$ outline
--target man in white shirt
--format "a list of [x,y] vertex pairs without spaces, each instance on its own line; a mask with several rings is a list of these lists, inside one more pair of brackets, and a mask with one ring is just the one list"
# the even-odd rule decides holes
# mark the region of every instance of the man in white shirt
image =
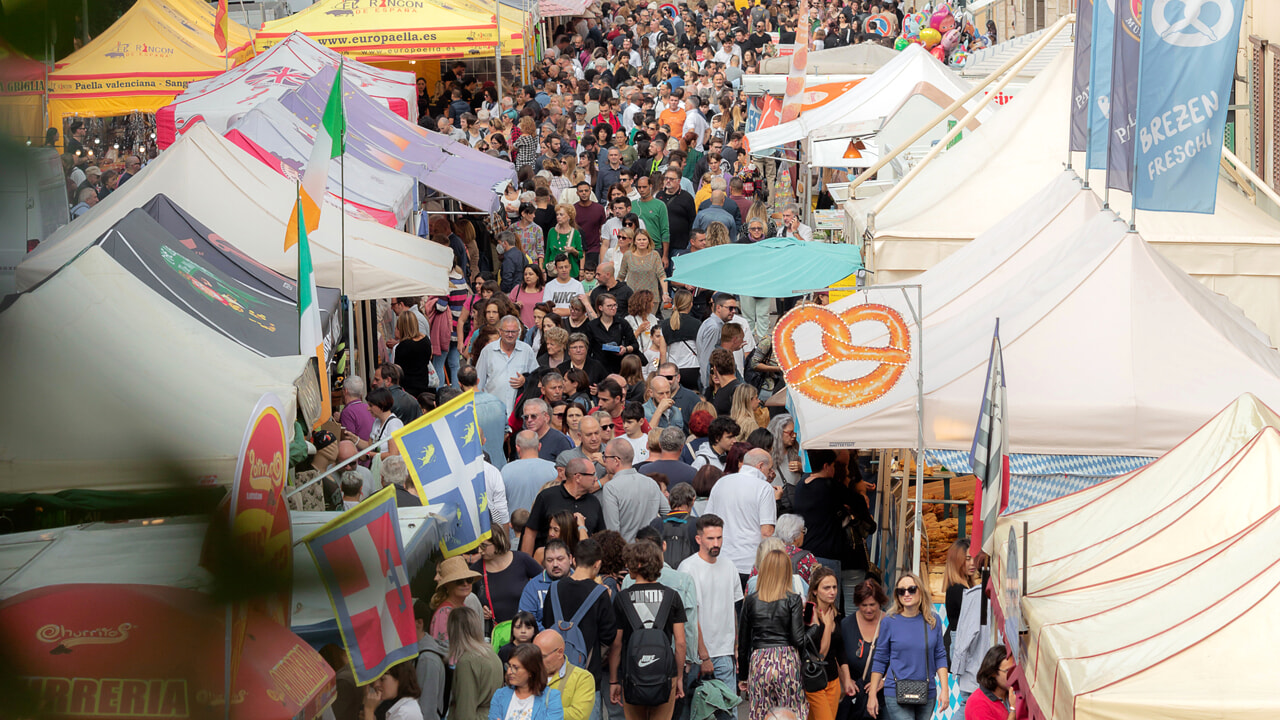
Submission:
[[513,316],[506,316],[499,321],[499,342],[490,344],[481,351],[476,367],[479,390],[493,395],[502,401],[508,414],[512,412],[518,390],[525,383],[525,374],[537,369],[536,356],[529,345],[520,340],[520,320]]
[[732,687],[734,682],[735,620],[738,616],[734,605],[742,599],[742,587],[735,568],[729,561],[720,559],[723,542],[724,520],[713,514],[705,514],[697,519],[697,536],[698,552],[682,561],[678,570],[693,577],[698,599],[699,616],[698,623],[698,657],[700,661],[700,672],[686,674],[694,677],[711,675]]
[[789,203],[783,207],[782,216],[783,222],[778,233],[778,237],[795,237],[807,241],[813,241],[813,233],[811,228],[800,221],[800,212],[798,206],[793,203]]
[[697,149],[701,151],[709,129],[709,124],[701,111],[701,99],[696,93],[689,93],[686,102],[687,113],[684,126],[681,131],[682,135],[691,131],[697,133]]
[[575,298],[582,298],[584,303],[587,301],[584,288],[580,281],[571,277],[572,266],[567,256],[562,253],[555,258],[556,278],[545,283],[543,301],[554,304],[556,314],[565,316],[569,314],[570,305]]
[[776,498],[770,482],[773,473],[771,456],[768,451],[759,448],[749,451],[744,457],[740,472],[723,476],[713,487],[705,512],[721,517],[724,522],[722,555],[736,568],[744,588],[755,561],[755,555],[762,538],[773,535],[776,518]]
[[621,116],[621,124],[623,128],[629,132],[635,129],[635,117],[641,112],[642,95],[637,91],[628,96],[628,104],[624,109]]

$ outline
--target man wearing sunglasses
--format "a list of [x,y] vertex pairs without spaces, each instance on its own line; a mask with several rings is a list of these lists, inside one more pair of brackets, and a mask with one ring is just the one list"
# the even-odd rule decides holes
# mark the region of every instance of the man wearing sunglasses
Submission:
[[540,444],[537,457],[553,463],[559,454],[573,447],[573,443],[561,432],[551,427],[549,409],[546,401],[539,398],[534,398],[524,403],[522,418],[525,430],[533,431],[537,436]]
[[740,309],[738,298],[734,295],[727,293],[716,293],[712,298],[712,313],[700,326],[696,342],[696,347],[701,373],[701,389],[706,389],[710,379],[708,363],[712,352],[720,346],[722,329]]

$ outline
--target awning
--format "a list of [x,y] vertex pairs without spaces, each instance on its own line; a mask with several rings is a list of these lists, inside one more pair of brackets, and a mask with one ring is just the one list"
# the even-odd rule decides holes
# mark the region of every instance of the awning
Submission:
[[[190,83],[225,72],[228,62],[213,40],[213,7],[197,0],[139,0],[114,24],[84,47],[56,64],[56,68],[49,76],[49,115],[51,124],[59,125],[64,115],[111,116],[139,112],[154,112],[168,103]],[[228,51],[231,65],[254,56],[249,30],[231,19]]]
[[[500,210],[500,198],[493,188],[501,181],[516,179],[514,166],[509,162],[481,152],[446,136],[404,121],[345,80],[343,94],[347,116],[347,153],[376,167],[384,167],[416,178],[429,188],[487,213]],[[310,80],[282,97],[280,103],[311,128],[318,127],[336,72],[326,68]]]
[[[5,651],[11,680],[48,714],[64,718],[165,717],[217,720],[224,718],[224,665],[228,612],[205,594],[165,586],[75,583],[34,590],[0,603],[0,627],[8,628]],[[295,634],[258,611],[250,610],[240,630],[241,644],[234,685],[235,699],[230,717],[240,720],[307,720],[320,717],[336,694],[334,672],[320,655]],[[6,698],[10,710],[20,706],[17,697]]]
[[25,56],[0,39],[0,133],[19,142],[27,141],[34,145],[42,145],[45,131],[44,109],[45,105],[45,82],[46,64]]
[[[213,78],[189,84],[181,95],[156,113],[157,147],[165,149],[193,122],[209,123],[216,133],[223,134],[248,110],[267,99],[278,99],[283,93],[307,80],[324,67],[336,67],[341,56],[299,32],[294,33],[251,60]],[[416,88],[414,74],[376,67],[349,59],[344,66],[344,77],[397,114],[413,123],[417,121]]]
[[255,46],[261,51],[282,40],[294,31],[300,31],[332,50],[362,61],[387,61],[491,55],[496,44],[495,18],[491,11],[479,12],[466,11],[429,0],[398,0],[393,2],[357,3],[346,0],[322,0],[291,16],[265,23],[255,37]]
[[707,289],[756,297],[790,297],[818,288],[825,288],[856,273],[863,266],[857,245],[808,241],[792,238],[768,238],[756,243],[739,243],[716,246],[677,257],[671,281]]

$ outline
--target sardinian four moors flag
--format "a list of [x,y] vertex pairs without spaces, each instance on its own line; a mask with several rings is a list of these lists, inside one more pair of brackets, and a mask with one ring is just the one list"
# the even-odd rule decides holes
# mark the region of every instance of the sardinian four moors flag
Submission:
[[980,545],[971,545],[971,553],[976,556],[979,549],[993,555],[995,548],[994,536],[998,515],[1008,504],[1009,467],[1008,458],[1008,436],[1005,422],[1006,392],[1002,353],[997,320],[982,403],[971,455],[971,466],[977,479],[975,491],[975,514],[973,536],[981,540]]
[[225,54],[227,49],[229,32],[229,20],[227,4],[227,0],[218,0],[214,23],[214,39],[220,51]]
[[312,151],[301,181],[301,210],[296,207],[290,220],[284,248],[288,250],[299,240],[297,217],[300,212],[305,221],[305,230],[314,233],[319,226],[321,213],[327,188],[330,159],[342,156],[345,146],[346,122],[342,93],[344,61],[340,61],[327,101],[320,125],[316,130]]
[[1223,136],[1233,79],[1245,0],[1149,0],[1143,5],[1136,130],[1137,134],[1134,188],[1134,207],[1146,210],[1209,213],[1214,211]]
[[481,434],[475,412],[474,392],[468,392],[410,423],[393,436],[424,505],[441,503],[450,508],[452,528],[440,545],[445,558],[472,551],[490,536],[492,527],[488,511]]
[[402,542],[394,487],[388,486],[307,537],[304,541],[314,560],[331,603],[357,686],[377,680],[389,667],[414,658],[418,654],[412,595],[403,561]]

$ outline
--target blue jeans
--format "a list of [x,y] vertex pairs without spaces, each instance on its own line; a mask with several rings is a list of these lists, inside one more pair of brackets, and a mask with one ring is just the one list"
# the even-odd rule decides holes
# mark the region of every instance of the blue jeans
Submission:
[[458,376],[460,356],[456,342],[452,342],[447,353],[432,357],[432,363],[442,383],[446,382],[445,368],[448,367],[448,373],[447,380],[453,387],[458,388]]
[[895,696],[892,692],[886,691],[885,696],[885,704],[883,717],[889,720],[931,720],[936,706],[936,694],[931,691],[928,695],[926,703],[922,705],[899,705],[896,701]]
[[959,692],[959,705],[956,710],[951,716],[951,720],[964,720],[965,704],[972,693],[964,692]]

